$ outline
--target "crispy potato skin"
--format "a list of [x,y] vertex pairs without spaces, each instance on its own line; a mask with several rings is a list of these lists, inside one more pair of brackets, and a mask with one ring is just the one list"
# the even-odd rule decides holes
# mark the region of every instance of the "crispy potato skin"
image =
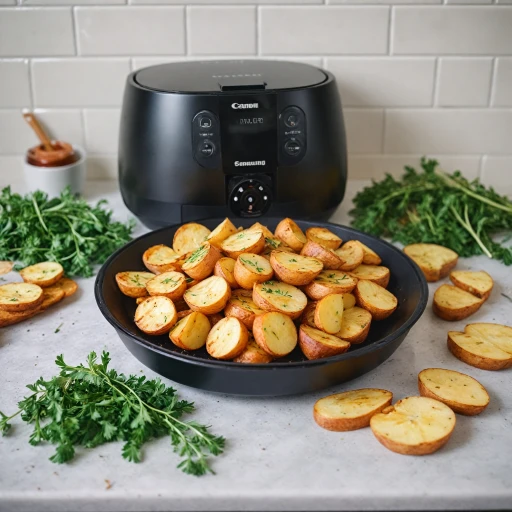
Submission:
[[[454,252],[442,246],[439,246],[435,244],[411,244],[404,247],[403,251],[418,265],[424,274],[427,281],[430,282],[435,282],[447,276],[453,268],[457,265],[458,259],[458,255]],[[418,246],[429,246],[431,250],[435,250],[436,247],[440,247],[444,251],[451,251],[453,258],[449,261],[445,261],[443,264],[439,265],[426,264],[426,262],[417,259],[415,254]]]
[[263,256],[260,256],[254,260],[256,263],[260,262],[258,267],[264,269],[260,272],[256,272],[254,267],[244,265],[241,259],[243,259],[246,254],[245,261],[252,261],[246,253],[242,253],[236,260],[234,268],[234,277],[239,286],[247,290],[252,290],[254,284],[261,283],[270,280],[273,276],[273,272],[272,268],[268,269],[266,267],[268,263]]
[[16,324],[33,317],[42,311],[40,304],[39,306],[29,310],[15,312],[11,312],[0,310],[0,328],[5,327]]
[[229,257],[222,257],[216,262],[213,273],[215,275],[224,278],[232,289],[235,289],[240,287],[236,280],[234,276],[234,272],[235,260]]
[[286,253],[282,251],[272,251],[270,258],[270,263],[275,273],[280,281],[296,286],[300,286],[308,284],[319,275],[323,268],[322,264],[319,260],[314,259],[317,264],[317,269],[310,269],[303,271],[296,270],[286,264]]
[[306,242],[306,237],[300,228],[293,220],[289,218],[284,218],[277,226],[275,232],[275,236],[285,243],[295,251],[299,253]]
[[64,292],[66,297],[68,297],[74,295],[78,289],[78,284],[74,281],[73,280],[66,277],[62,277],[54,286],[61,288]]
[[306,230],[306,237],[307,239],[320,244],[327,248],[334,250],[338,249],[343,240],[326,228],[320,227],[311,227]]
[[217,262],[221,257],[221,253],[218,248],[208,242],[204,242],[199,250],[205,251],[204,256],[196,261],[191,261],[194,253],[186,260],[182,266],[182,270],[193,279],[200,281],[211,275]]
[[434,294],[433,304],[432,304],[434,313],[443,320],[452,321],[456,321],[464,319],[470,316],[479,310],[484,301],[483,299],[475,303],[457,307],[446,307],[440,303],[440,299],[446,286],[447,288],[451,285],[441,285]]
[[332,250],[328,249],[317,243],[310,240],[308,240],[302,249],[300,253],[302,255],[311,257],[315,258],[319,260],[323,263],[325,269],[335,270],[340,268],[340,267],[344,262],[340,256]]
[[484,292],[482,292],[462,280],[458,278],[458,272],[455,271],[450,273],[449,277],[453,284],[459,288],[472,294],[486,301],[489,297],[493,289],[494,283],[490,275],[486,272],[480,271],[487,275],[491,283],[490,288]]
[[[394,301],[395,304],[393,308],[385,309],[381,308],[377,305],[373,303],[372,298],[367,296],[367,295],[363,289],[364,286],[360,280],[355,288],[354,293],[356,300],[357,305],[364,309],[368,310],[371,314],[373,320],[382,320],[386,318],[392,314],[396,309],[398,305],[397,299],[393,296],[395,300]],[[382,290],[378,291],[385,294],[393,295],[385,289],[374,283],[373,284]]]
[[[314,360],[341,354],[346,352],[350,347],[350,343],[346,341],[346,344],[341,344],[337,347],[324,344],[314,338],[312,334],[308,330],[306,325],[302,324],[299,329],[299,345],[302,351],[308,360]],[[312,327],[321,334],[327,334],[319,330]]]
[[238,356],[232,361],[234,362],[248,364],[266,364],[272,362],[273,358],[271,355],[266,352],[257,344],[252,336],[249,336],[248,344],[245,350]]

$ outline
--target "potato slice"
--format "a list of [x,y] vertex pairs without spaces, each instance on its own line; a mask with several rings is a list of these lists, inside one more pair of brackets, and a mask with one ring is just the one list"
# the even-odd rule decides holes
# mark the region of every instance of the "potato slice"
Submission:
[[175,307],[171,299],[163,296],[154,296],[146,298],[136,309],[134,320],[138,328],[148,335],[160,335],[168,332],[177,321],[178,317]]
[[372,317],[371,313],[364,309],[357,307],[353,307],[344,311],[343,318],[340,330],[335,334],[340,338],[345,340],[353,344],[363,343],[366,339],[369,333]]
[[352,390],[327,396],[319,400],[315,403],[313,413],[314,419],[319,426],[330,431],[348,431],[355,430],[369,426],[370,422],[372,416],[380,412],[391,404],[393,396],[392,392],[382,389],[368,388],[364,389]]
[[272,356],[259,347],[259,346],[254,340],[253,336],[249,335],[248,343],[246,349],[238,356],[232,361],[234,362],[248,364],[264,364],[269,363],[273,360]]
[[[191,314],[193,311],[190,309],[185,309],[177,312],[178,320],[180,320]],[[140,298],[141,302],[145,299],[144,298]],[[138,298],[137,300],[139,300]]]
[[345,311],[354,307],[356,303],[356,300],[354,295],[350,293],[343,293],[342,296],[343,296],[344,310]]
[[303,312],[300,319],[302,324],[305,324],[316,329],[317,327],[314,320],[315,312],[318,301],[312,301],[314,302],[309,302]]
[[368,280],[373,282],[385,288],[388,286],[390,278],[390,272],[388,268],[384,266],[368,265],[362,264],[348,273],[358,280]]
[[252,330],[255,316],[264,314],[266,311],[258,307],[254,302],[252,298],[252,291],[242,289],[238,289],[233,291],[229,300],[224,310],[226,317],[236,317],[250,330]]
[[467,375],[451,370],[436,368],[429,368],[421,371],[418,376],[418,384],[420,395],[432,398],[444,403],[455,412],[464,415],[476,415],[482,412],[489,405],[490,398],[485,388],[475,379]]
[[155,277],[155,274],[147,272],[133,271],[128,271],[124,272],[120,272],[116,274],[116,281],[122,293],[132,298],[143,297],[148,295],[146,288],[147,282]]
[[11,312],[18,312],[33,309],[40,305],[43,300],[43,289],[38,285],[30,283],[9,283],[0,286],[0,310]]
[[199,281],[204,279],[212,274],[216,263],[221,257],[221,253],[219,249],[208,242],[204,242],[193,252],[188,257],[184,262],[181,269],[188,275],[194,279]]
[[180,270],[183,261],[182,256],[166,245],[161,244],[150,247],[143,254],[143,262],[147,269],[156,274],[158,274],[169,271],[175,271]]
[[235,259],[227,257],[222,257],[216,262],[213,273],[215,275],[224,278],[232,289],[239,288],[239,285],[236,280],[234,275]]
[[374,320],[382,320],[386,318],[394,312],[398,305],[397,298],[390,292],[384,288],[373,282],[368,280],[359,280],[355,289],[356,304],[364,309],[368,310],[371,314]]
[[173,239],[173,249],[179,254],[183,255],[195,250],[207,239],[211,232],[209,229],[202,225],[197,223],[188,223],[181,226],[175,233]]
[[0,261],[0,275],[4,275],[12,271],[12,270],[14,266],[14,262],[10,261]]
[[180,272],[171,271],[162,273],[149,280],[146,284],[146,288],[149,295],[156,296],[164,296],[174,301],[179,299],[181,299],[187,288],[186,277]]
[[447,276],[452,269],[456,266],[458,259],[458,254],[450,249],[436,244],[427,244],[420,243],[405,246],[403,250],[420,268],[423,272],[427,281],[432,282],[437,281]]
[[347,242],[339,249],[335,251],[340,257],[343,261],[343,263],[340,267],[339,266],[340,270],[349,271],[353,270],[363,263],[364,256],[364,252],[361,244],[357,241],[352,240]]
[[362,242],[358,241],[363,250],[363,264],[372,265],[381,265],[382,261],[382,260],[378,254],[370,248],[364,244]]
[[187,290],[183,297],[190,309],[201,312],[207,315],[218,313],[224,308],[230,297],[231,293],[229,285],[223,278],[216,276],[211,276],[192,287]]
[[265,237],[265,245],[263,250],[260,254],[264,257],[269,260],[270,256],[273,251],[280,251],[290,253],[295,253],[293,249],[283,242],[277,238],[273,236]]
[[65,298],[65,294],[64,290],[60,288],[55,285],[51,286],[43,289],[43,300],[38,308],[41,311],[45,310],[64,299]]
[[339,269],[344,262],[341,258],[336,252],[321,245],[319,243],[308,240],[302,249],[300,254],[306,256],[318,259],[323,263],[325,269]]
[[488,323],[474,323],[466,325],[465,330],[466,333],[484,340],[488,343],[492,344],[498,348],[512,355],[512,327],[498,324]]
[[291,318],[284,314],[277,312],[270,312],[256,317],[253,326],[253,334],[256,342],[260,348],[273,357],[282,357],[287,355],[293,351],[297,344],[297,330]]
[[278,240],[278,239],[274,237],[273,233],[265,226],[258,222],[256,222],[247,229],[251,231],[258,230],[263,232],[265,238],[269,238],[273,239]]
[[350,343],[337,337],[305,324],[301,324],[299,331],[299,344],[302,351],[307,358],[307,359],[312,360],[334,356],[346,352],[350,347]]
[[60,287],[64,292],[66,298],[67,297],[74,295],[78,289],[78,284],[74,281],[72,279],[65,277],[63,277],[52,286],[56,287]]
[[62,278],[64,271],[62,265],[56,262],[43,262],[23,268],[20,272],[22,279],[27,283],[35,284],[43,288],[53,285]]
[[199,312],[193,312],[183,317],[171,330],[169,334],[170,340],[177,346],[185,350],[196,350],[204,346],[208,335],[211,329],[211,325],[207,316]]
[[234,268],[234,276],[237,283],[243,288],[248,290],[252,290],[254,283],[261,283],[271,279],[273,276],[273,270],[269,261],[262,256],[251,253],[242,253],[237,259]]
[[42,311],[41,307],[40,305],[36,307],[28,310],[14,312],[6,311],[0,309],[0,328],[5,327],[16,324],[29,319],[33,317]]
[[311,227],[306,230],[306,238],[323,246],[329,249],[335,250],[339,248],[343,240],[328,229],[323,227]]
[[248,342],[248,331],[244,324],[234,317],[226,317],[216,324],[209,332],[206,342],[206,348],[208,353],[213,357],[217,359],[226,360],[232,359],[240,355],[246,349]]
[[307,299],[303,292],[297,288],[291,285],[274,281],[268,281],[264,283],[254,285],[253,292],[253,300],[256,305],[262,309],[268,311],[275,311],[280,312],[294,319],[300,316],[307,304]]
[[314,322],[317,328],[329,334],[335,334],[339,332],[341,328],[344,309],[343,296],[340,294],[330,294],[318,301],[315,309],[314,318]]
[[493,288],[494,283],[492,278],[486,271],[452,271],[450,274],[450,279],[455,286],[472,294],[484,300],[488,299]]
[[272,251],[270,258],[270,264],[279,280],[296,286],[305,285],[309,283],[320,274],[323,268],[322,262],[318,259],[280,251]]
[[299,252],[307,241],[306,237],[299,226],[290,218],[284,218],[277,226],[275,232],[275,236],[290,247],[295,251]]
[[379,442],[393,452],[406,455],[426,455],[436,451],[446,444],[455,428],[456,420],[454,412],[446,405],[432,398],[412,396],[398,401],[394,406],[390,406],[371,418],[370,425],[373,433]]
[[223,241],[227,238],[233,234],[237,232],[237,229],[231,221],[227,217],[223,222],[216,227],[207,237],[207,241],[212,245],[220,249]]
[[315,279],[305,286],[304,291],[311,299],[318,300],[330,294],[337,293],[346,294],[352,292],[356,285],[357,279],[340,270],[322,270]]
[[265,238],[262,231],[258,230],[243,230],[230,236],[222,242],[221,247],[222,251],[226,253],[230,257],[236,260],[241,253],[253,253],[258,254],[263,251],[265,244]]
[[216,313],[211,315],[207,315],[208,318],[210,322],[211,327],[213,327],[215,325],[225,317],[222,313]]
[[445,320],[452,321],[461,320],[471,315],[477,311],[485,301],[475,296],[470,293],[451,285],[443,284],[435,291],[433,301],[433,310],[436,315]]

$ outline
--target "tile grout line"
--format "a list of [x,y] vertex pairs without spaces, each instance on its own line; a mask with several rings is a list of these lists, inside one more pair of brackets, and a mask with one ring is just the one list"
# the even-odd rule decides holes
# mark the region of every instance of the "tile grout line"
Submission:
[[189,21],[190,15],[190,6],[188,5],[184,5],[184,19],[183,17],[184,25],[184,55],[187,56],[189,55],[190,41],[189,43],[190,31]]
[[434,73],[433,90],[431,103],[431,107],[434,108],[438,107],[439,93],[440,69],[439,71],[440,65],[440,58],[436,57],[434,65]]
[[381,150],[381,154],[385,154],[385,148],[386,132],[386,128],[387,114],[388,108],[384,107],[383,110],[382,132]]
[[487,108],[490,108],[494,100],[495,94],[497,70],[498,66],[497,65],[497,59],[495,56],[492,60],[491,67],[491,74],[489,91],[487,101]]
[[32,64],[33,64],[31,59],[27,59],[28,78],[29,82],[30,107],[33,111],[35,107],[35,101],[34,86],[33,81]]
[[388,57],[389,56],[393,55],[393,36],[395,21],[395,11],[394,6],[389,6],[388,27],[387,53]]
[[79,42],[78,32],[77,27],[76,10],[76,6],[71,7],[72,25],[74,44],[75,57],[80,57],[81,50]]

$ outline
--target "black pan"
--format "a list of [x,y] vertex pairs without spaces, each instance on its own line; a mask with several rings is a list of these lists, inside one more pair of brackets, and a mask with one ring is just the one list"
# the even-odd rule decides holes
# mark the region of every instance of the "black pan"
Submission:
[[[166,335],[154,337],[144,334],[134,325],[135,300],[125,296],[119,290],[115,280],[116,272],[145,270],[142,261],[143,252],[151,246],[158,244],[172,245],[173,236],[179,225],[162,228],[139,237],[114,253],[101,268],[95,283],[95,297],[102,314],[113,325],[122,341],[137,359],[156,372],[176,382],[208,391],[238,395],[267,396],[289,395],[312,392],[353,379],[372,370],[386,360],[399,346],[425,309],[428,297],[427,283],[421,271],[404,253],[389,243],[350,228],[328,223],[297,221],[304,230],[312,226],[325,226],[345,240],[355,239],[359,240],[377,252],[392,273],[388,288],[398,299],[398,309],[386,320],[372,323],[368,338],[364,343],[352,346],[348,352],[337,356],[312,361],[308,361],[298,348],[286,358],[267,364],[252,365],[216,360],[210,357],[204,348],[194,352],[187,352],[175,346]],[[210,219],[200,222],[212,230],[224,219]],[[265,219],[265,223],[272,231],[281,219]],[[249,227],[254,221],[237,219],[236,224]]]

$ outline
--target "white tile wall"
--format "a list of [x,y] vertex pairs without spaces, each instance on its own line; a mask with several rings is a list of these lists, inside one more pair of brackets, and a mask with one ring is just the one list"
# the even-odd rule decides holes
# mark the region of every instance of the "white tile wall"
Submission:
[[22,108],[34,108],[52,135],[86,147],[89,154],[88,171],[92,178],[116,178],[117,169],[116,153],[122,94],[127,74],[142,67],[178,60],[225,58],[263,58],[296,60],[329,69],[336,76],[343,101],[348,143],[350,177],[381,177],[385,171],[398,175],[405,164],[416,165],[423,154],[437,157],[446,170],[459,169],[470,178],[478,177],[511,194],[512,181],[512,0],[188,0],[0,0],[0,173],[9,172],[35,138],[21,116]]

